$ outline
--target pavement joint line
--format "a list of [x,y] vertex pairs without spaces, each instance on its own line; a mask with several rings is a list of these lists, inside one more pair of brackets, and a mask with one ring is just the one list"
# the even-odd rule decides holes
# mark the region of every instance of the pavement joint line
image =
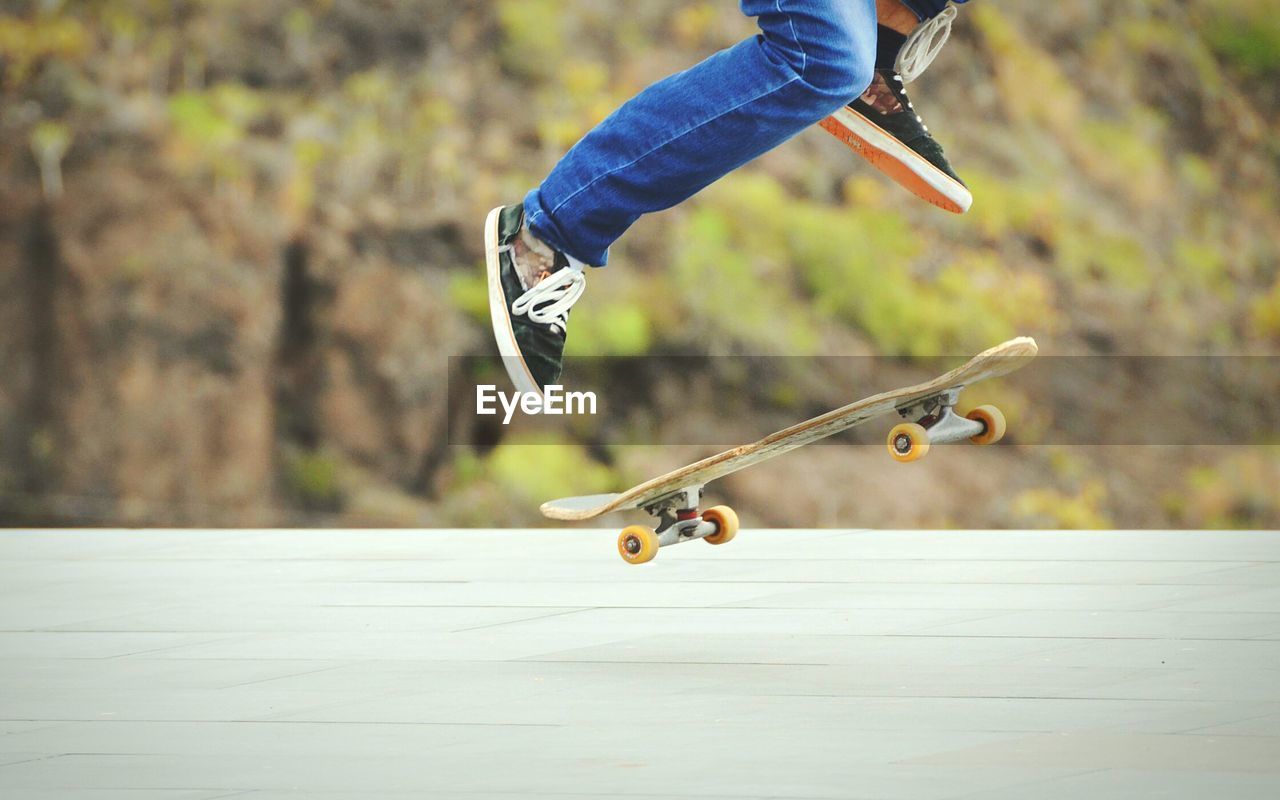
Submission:
[[[1102,768],[1096,769],[1086,768],[1079,771],[1069,773],[1065,775],[1047,776],[1019,782],[1001,787],[1001,791],[1020,790],[1029,790],[1035,787],[1054,783],[1061,780],[1078,778],[1096,774],[1101,774],[1112,771],[1111,768]],[[984,789],[949,798],[952,800],[964,800],[968,798],[979,798],[990,793],[991,789]]]
[[294,678],[322,673],[345,668],[351,664],[346,663],[341,664],[335,664],[317,669],[266,678],[240,683],[221,686],[220,689],[231,689],[238,688]]
[[[647,585],[680,586],[710,585],[717,586],[765,585],[770,586],[839,586],[862,587],[897,586],[927,586],[970,587],[989,586],[1064,587],[1194,587],[1226,587],[1245,590],[1260,588],[1275,588],[1275,583],[1232,584],[1174,581],[1119,581],[1091,582],[1037,581],[1033,580],[1019,581],[952,580],[943,581],[904,580],[900,581],[818,580],[796,578],[791,580],[744,579],[740,580],[685,580],[659,579],[646,582]],[[492,579],[485,582],[456,582],[471,585],[495,584],[510,585],[556,585],[557,581],[529,581]],[[621,585],[641,585],[638,580],[634,583],[598,580],[574,580],[575,585],[590,586],[603,585],[614,587]],[[402,604],[366,604],[334,603],[317,607],[396,607]],[[417,607],[497,607],[493,606],[459,606],[436,604],[408,604]]]
[[[164,792],[234,792],[234,795],[218,795],[218,798],[202,798],[198,800],[216,800],[230,796],[234,796],[261,791],[256,789],[229,789],[225,787],[175,786],[143,787],[132,786],[96,785],[89,787],[71,785],[56,787],[60,790],[70,790],[99,792],[104,791],[123,791],[136,792],[144,796],[151,793]],[[42,788],[42,792],[50,790]]]
[[[856,664],[821,662],[789,662],[707,661],[682,660],[674,661],[639,661],[583,660],[577,659],[565,661],[545,659],[534,657],[526,657],[516,661],[538,663],[614,665],[623,664],[641,666],[695,666],[718,667],[730,664],[757,667],[777,667],[781,668],[808,667],[840,669],[850,671],[856,668]],[[969,668],[974,669],[989,666],[985,664],[951,665],[947,669]],[[1153,668],[1143,667],[1137,669],[1146,669],[1182,671],[1195,671],[1188,668],[1171,667],[1167,668]],[[1062,669],[1094,669],[1091,667],[1056,667]],[[1038,668],[1029,664],[1028,669]],[[784,694],[779,696],[792,696]]]
[[[1247,722],[1274,716],[1280,714],[1275,708],[1270,711],[1253,716],[1243,718],[1232,721],[1232,724]],[[1179,732],[1179,735],[1195,735],[1197,731],[1207,730],[1218,727],[1221,727],[1223,723],[1217,723],[1191,728]],[[1204,734],[1212,736],[1257,736],[1254,734],[1228,734],[1217,733],[1213,734]]]
[[43,761],[58,758],[62,754],[48,754],[44,755],[35,755],[31,758],[26,758],[21,760],[3,764],[0,764],[0,770],[15,766]]
[[[806,563],[869,564],[902,563],[916,564],[985,563],[1013,564],[1026,563],[1041,565],[1048,564],[1190,564],[1227,565],[1211,572],[1242,567],[1280,565],[1280,557],[1273,559],[1169,559],[1152,557],[1138,558],[1054,558],[1016,557],[878,557],[873,555],[844,557],[803,557],[797,556],[747,557],[739,555],[731,555],[720,558],[709,556],[690,556],[683,560],[690,564],[723,564],[731,566],[746,564]],[[526,562],[519,559],[489,559],[477,557],[468,559],[458,559],[454,562],[432,558],[395,560],[396,564],[416,563],[433,564],[482,561],[488,564],[496,563],[518,565]],[[570,559],[555,558],[557,564],[580,564],[587,565],[608,563],[613,567],[612,559],[583,557]],[[419,580],[379,580],[350,581],[373,583],[414,583]],[[306,560],[281,558],[269,560],[287,563],[297,563]],[[236,561],[262,562],[267,563],[268,559],[244,559]],[[344,562],[349,560],[337,557],[323,561]],[[60,563],[61,559],[47,559]],[[354,563],[360,563],[358,559],[350,559]],[[611,582],[601,579],[593,582]],[[313,582],[327,582],[321,579]],[[188,561],[201,559],[182,559]]]
[[849,665],[817,662],[791,662],[709,661],[682,660],[678,661],[644,661],[638,662],[628,661],[592,660],[575,659],[569,660],[549,659],[534,656],[515,659],[521,663],[614,665],[623,664],[641,666],[695,666],[722,667],[729,664],[756,667],[822,667],[843,668]]
[[450,633],[460,633],[527,623],[550,618],[565,616],[595,610],[593,607],[582,607],[516,620],[512,620],[452,630]]
[[[802,606],[780,605],[756,606],[731,605],[721,603],[713,605],[592,605],[590,610],[627,610],[650,611],[678,610],[683,611],[716,609],[714,610],[829,611],[957,611],[991,612],[995,615],[1027,611],[1042,612],[1071,612],[1092,613],[1098,612],[1119,613],[1149,613],[1143,609],[1116,609],[1112,608],[1090,609],[1042,608],[983,608],[959,609],[943,606]],[[563,608],[563,606],[458,605],[397,605],[347,606],[343,607],[355,608],[492,609],[538,608]],[[1262,612],[1172,611],[1165,613],[1190,614],[1221,614],[1254,613],[1280,614],[1279,610]],[[739,601],[727,601],[734,604]],[[97,632],[89,630],[80,632]]]
[[490,727],[507,728],[511,727],[530,728],[563,728],[568,726],[562,723],[481,722],[397,721],[298,720],[274,717],[261,719],[131,719],[119,718],[24,720],[0,720],[6,722],[51,722],[57,724],[50,727],[58,727],[68,724],[184,724],[209,725],[288,725],[303,726],[316,725],[420,727],[471,727],[486,728]]
[[[137,656],[157,653],[194,646],[207,645],[240,640],[254,637],[242,635],[232,635],[208,639],[204,639],[158,648],[154,648],[133,652],[100,657],[94,660],[129,659]],[[152,633],[145,631],[125,631],[124,633],[134,634],[139,633]],[[194,635],[199,635],[203,632],[177,632],[181,633],[190,633]]]
[[[709,611],[848,612],[852,615],[869,612],[944,612],[957,610],[940,606],[800,606],[786,605],[750,606],[716,604],[712,605],[668,606],[594,606],[465,628],[451,629],[451,633],[515,624],[588,611],[675,611],[692,612]],[[1179,616],[1183,615],[1280,616],[1280,611],[1189,611],[1134,608],[1130,609],[1034,607],[980,608],[967,609],[985,615],[928,624],[922,631],[951,625],[995,619],[1000,617],[1030,613],[1043,614],[1134,614]],[[366,632],[362,629],[284,631],[280,628],[244,628],[233,631],[222,629],[192,627],[183,629],[101,628],[74,629],[56,628],[0,629],[0,635],[38,634],[47,635],[184,635],[206,635],[228,633],[247,635],[290,633],[312,634]],[[1243,640],[1267,639],[1280,633],[1279,629]],[[475,606],[465,608],[515,608],[508,606]],[[153,651],[140,651],[111,657],[124,657]],[[560,606],[526,606],[530,609],[564,607]],[[393,606],[389,608],[425,608],[414,606]],[[225,639],[196,642],[202,645]],[[388,630],[391,634],[404,631]],[[1088,638],[1113,638],[1100,636]]]
[[[901,700],[905,699],[922,700],[974,700],[997,701],[1017,700],[1038,701],[1077,701],[1131,703],[1157,703],[1164,704],[1173,703],[1206,704],[1214,701],[1170,697],[1158,698],[1077,696],[1071,695],[939,695],[922,694],[914,695],[879,694],[850,694],[756,693],[752,692],[751,697],[802,698],[833,700]],[[1218,734],[1207,734],[1200,738],[1215,738]]]
[[[1195,637],[1158,635],[1136,636],[1109,636],[1099,635],[1077,636],[1010,634],[947,634],[890,632],[872,633],[797,633],[780,632],[770,635],[806,638],[852,638],[977,639],[1010,640],[1037,639],[1072,641],[1111,641],[1224,642],[1275,642],[1277,634],[1270,633],[1251,637]],[[230,638],[187,643],[173,647],[107,656],[57,656],[57,660],[80,661],[97,661],[134,658],[141,655],[244,638],[261,638],[263,634],[295,635],[300,632],[282,631],[258,631]],[[203,658],[172,658],[164,661],[239,661],[247,659],[223,657]],[[50,656],[6,656],[0,652],[0,661],[45,660]],[[281,656],[266,659],[276,661],[323,661],[327,658],[298,658]],[[412,659],[390,659],[394,661],[425,661],[429,663],[458,663],[452,660]],[[697,611],[703,607],[661,607],[656,610]],[[350,633],[354,631],[311,631],[299,633],[320,635]],[[719,633],[703,632],[698,635],[716,635],[739,636],[731,632]],[[643,634],[629,639],[646,639],[658,634]],[[122,631],[113,633],[151,633],[146,631]],[[387,631],[388,634],[403,634],[405,631]],[[977,620],[960,620],[956,624]]]

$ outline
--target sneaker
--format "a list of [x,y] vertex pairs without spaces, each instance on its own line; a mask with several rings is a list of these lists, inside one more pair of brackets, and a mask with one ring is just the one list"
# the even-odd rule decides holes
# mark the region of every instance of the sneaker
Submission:
[[944,153],[913,106],[904,85],[922,74],[946,42],[957,9],[949,5],[943,14],[918,26],[901,50],[894,69],[877,69],[871,85],[863,95],[822,122],[821,126],[895,181],[922,199],[953,213],[963,214],[972,206],[972,195],[951,166]]
[[498,348],[509,376],[519,392],[541,394],[546,386],[557,384],[561,375],[569,312],[585,290],[584,265],[551,248],[532,235],[524,225],[524,212],[522,204],[496,208],[488,215],[485,234],[491,320]]

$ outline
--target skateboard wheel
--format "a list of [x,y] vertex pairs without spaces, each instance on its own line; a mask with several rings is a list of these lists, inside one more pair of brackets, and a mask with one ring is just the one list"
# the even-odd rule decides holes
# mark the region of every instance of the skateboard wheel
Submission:
[[982,423],[985,428],[984,433],[971,437],[971,442],[978,445],[992,445],[1003,439],[1007,430],[1005,416],[996,406],[986,405],[975,408],[966,415],[968,419]]
[[904,423],[895,427],[889,434],[887,443],[890,454],[897,461],[901,463],[908,463],[916,461],[922,458],[929,452],[930,442],[927,430],[922,426],[916,423]]
[[643,526],[636,525],[624,529],[618,539],[618,550],[623,559],[629,563],[635,565],[646,563],[653,560],[656,556],[660,547],[657,533]]
[[705,541],[713,545],[723,545],[734,539],[739,529],[739,521],[735,511],[727,506],[718,506],[707,510],[700,516],[704,521],[711,522],[717,525],[718,530],[715,534],[705,537]]

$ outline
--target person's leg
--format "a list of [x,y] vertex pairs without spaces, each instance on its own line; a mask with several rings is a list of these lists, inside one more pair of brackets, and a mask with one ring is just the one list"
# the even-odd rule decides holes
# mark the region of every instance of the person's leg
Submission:
[[875,0],[741,0],[744,13],[758,18],[762,33],[642,92],[594,129],[564,157],[541,186],[530,193],[523,204],[493,209],[485,226],[490,311],[496,342],[511,380],[523,392],[540,392],[559,381],[570,311],[584,291],[584,266],[605,264],[609,247],[642,215],[676,205],[729,172],[801,132],[860,95],[873,79],[876,35]]
[[874,0],[741,0],[743,12],[758,19],[762,33],[642,92],[593,130],[566,155],[539,188],[530,193],[524,203],[528,227],[538,239],[584,263],[599,266],[606,262],[608,249],[641,215],[677,205],[724,175],[781,144],[859,96],[871,82],[876,48],[876,13]]

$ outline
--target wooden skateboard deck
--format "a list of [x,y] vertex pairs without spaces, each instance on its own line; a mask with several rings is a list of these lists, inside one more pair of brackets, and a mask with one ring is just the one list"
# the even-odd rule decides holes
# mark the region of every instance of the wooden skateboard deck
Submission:
[[971,439],[980,444],[993,443],[1003,436],[1005,423],[998,410],[988,406],[974,411],[967,420],[952,412],[959,390],[982,381],[1006,375],[1026,365],[1039,351],[1034,339],[1018,338],[988,350],[932,381],[878,394],[776,432],[756,442],[734,448],[649,480],[621,493],[568,498],[545,503],[540,508],[546,518],[567,521],[586,521],[616,511],[644,508],[664,521],[655,533],[639,526],[625,530],[618,546],[624,558],[635,564],[652,559],[658,547],[694,538],[706,538],[715,545],[732,538],[737,528],[736,514],[726,508],[712,509],[697,518],[696,502],[703,486],[720,478],[893,412],[920,420],[895,428],[889,439],[890,451],[898,461],[911,461],[923,456],[930,444]]
[[547,518],[568,521],[589,520],[615,511],[640,508],[670,492],[694,484],[705,484],[745,468],[838,433],[893,411],[902,406],[951,389],[960,388],[1009,373],[1021,367],[1039,351],[1031,338],[1021,338],[1004,343],[977,356],[962,366],[926,383],[876,395],[774,433],[756,442],[729,450],[655,478],[621,493],[569,498],[547,502],[540,508]]

